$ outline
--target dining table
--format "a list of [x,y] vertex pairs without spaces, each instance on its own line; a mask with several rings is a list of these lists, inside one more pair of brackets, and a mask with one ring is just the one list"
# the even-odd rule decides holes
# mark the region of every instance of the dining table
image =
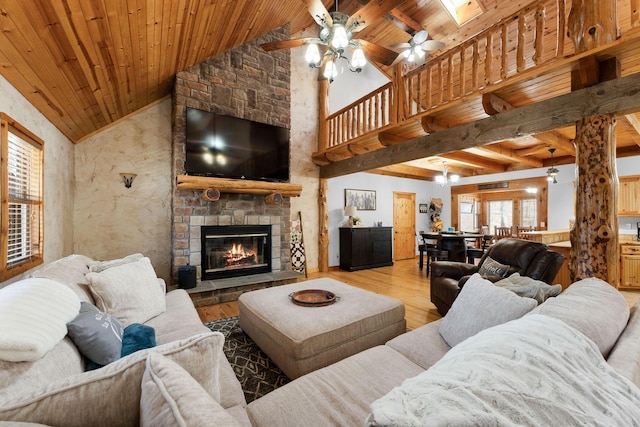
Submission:
[[[430,241],[438,246],[438,249],[449,252],[446,260],[460,262],[467,262],[467,257],[466,252],[468,240],[475,239],[476,242],[481,241],[484,235],[480,233],[464,232],[420,232],[421,238],[425,241]],[[422,253],[420,253],[420,265],[422,265]]]

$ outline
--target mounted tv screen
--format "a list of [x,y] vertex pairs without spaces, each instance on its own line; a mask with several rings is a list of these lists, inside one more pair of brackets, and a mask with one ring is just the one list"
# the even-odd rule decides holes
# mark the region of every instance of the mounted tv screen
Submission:
[[191,108],[186,109],[186,153],[185,170],[190,175],[283,182],[289,181],[289,129]]

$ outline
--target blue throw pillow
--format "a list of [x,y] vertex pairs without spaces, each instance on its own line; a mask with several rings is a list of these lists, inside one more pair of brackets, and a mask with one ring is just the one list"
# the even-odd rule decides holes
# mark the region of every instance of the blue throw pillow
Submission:
[[114,361],[120,358],[122,343],[123,331],[121,323],[114,317],[97,309],[95,306],[87,302],[82,302],[79,314],[76,318],[67,324],[68,334],[81,353],[93,363],[99,365],[105,365]]
[[155,332],[154,328],[149,326],[138,323],[133,323],[125,327],[122,340],[122,344],[121,357],[124,357],[137,351],[149,348],[155,347],[156,343]]

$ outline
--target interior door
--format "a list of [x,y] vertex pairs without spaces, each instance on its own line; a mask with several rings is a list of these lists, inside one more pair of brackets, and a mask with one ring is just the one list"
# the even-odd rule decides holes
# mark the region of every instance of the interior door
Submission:
[[394,192],[393,202],[394,204],[393,226],[394,234],[394,259],[397,260],[415,258],[416,252],[416,222],[415,193]]

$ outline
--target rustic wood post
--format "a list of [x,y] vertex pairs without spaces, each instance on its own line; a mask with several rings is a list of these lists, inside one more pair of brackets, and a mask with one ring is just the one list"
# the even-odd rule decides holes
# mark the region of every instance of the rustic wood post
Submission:
[[[575,223],[570,233],[571,253],[569,264],[570,275],[572,282],[587,277],[597,277],[616,287],[619,283],[618,214],[618,180],[616,168],[616,140],[615,136],[616,120],[612,113],[584,118],[576,123],[576,137],[574,141],[576,148],[576,190]],[[617,6],[615,0],[574,0],[568,19],[568,30],[577,54],[614,41],[618,35],[617,24]],[[579,69],[572,73],[572,90],[592,85],[616,76],[611,76],[611,65],[603,72],[597,61],[582,61]]]
[[328,237],[328,207],[327,203],[328,179],[324,178],[320,178],[319,183],[318,208],[319,206],[319,228],[318,241],[319,245],[318,266],[320,272],[328,272],[328,248],[329,244]]

